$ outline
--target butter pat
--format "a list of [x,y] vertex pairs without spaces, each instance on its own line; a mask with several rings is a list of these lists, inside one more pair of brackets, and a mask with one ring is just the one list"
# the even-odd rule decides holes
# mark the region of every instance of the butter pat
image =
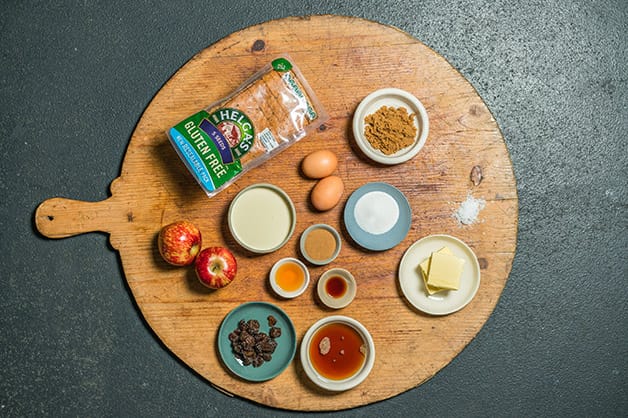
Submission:
[[[428,284],[428,278],[431,259],[431,255],[430,257],[426,259],[421,263],[419,265],[420,271],[427,291],[429,295],[431,295],[440,291],[446,290],[448,289],[443,289],[438,287],[432,286]],[[451,255],[452,253],[446,246],[437,251],[440,253],[447,254]]]
[[430,258],[429,270],[428,272],[427,285],[443,289],[456,290],[460,287],[460,279],[464,263],[464,260],[457,257],[451,254],[447,254],[442,252],[434,252]]

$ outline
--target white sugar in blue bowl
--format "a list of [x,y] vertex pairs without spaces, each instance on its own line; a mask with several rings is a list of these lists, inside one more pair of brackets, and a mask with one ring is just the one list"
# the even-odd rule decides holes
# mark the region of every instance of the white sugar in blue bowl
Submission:
[[392,248],[401,242],[406,236],[410,228],[412,217],[412,212],[408,200],[401,191],[388,183],[374,182],[362,186],[352,193],[347,202],[344,212],[344,222],[350,236],[356,243],[369,250],[380,251]]

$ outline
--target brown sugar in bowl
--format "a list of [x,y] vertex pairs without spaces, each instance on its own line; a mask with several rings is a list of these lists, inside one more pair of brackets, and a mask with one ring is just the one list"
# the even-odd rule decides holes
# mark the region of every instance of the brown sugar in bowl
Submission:
[[300,243],[300,249],[303,256],[307,261],[315,265],[324,265],[329,263],[337,257],[341,248],[341,241],[339,233],[332,227],[326,224],[316,224],[307,228],[301,236]]
[[[396,88],[384,88],[372,92],[361,101],[354,114],[352,124],[352,130],[356,143],[365,156],[381,164],[392,165],[403,163],[414,157],[423,148],[429,133],[429,118],[426,110],[422,103],[412,93]],[[367,117],[375,114],[384,106],[392,108],[405,108],[408,115],[413,115],[416,132],[415,137],[411,144],[406,144],[403,148],[395,149],[393,154],[387,154],[372,145],[366,137]]]

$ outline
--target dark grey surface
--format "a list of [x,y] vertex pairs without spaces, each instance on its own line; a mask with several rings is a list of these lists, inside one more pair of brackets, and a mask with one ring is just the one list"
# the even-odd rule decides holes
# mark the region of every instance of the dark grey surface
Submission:
[[516,173],[520,207],[518,248],[510,278],[496,309],[477,337],[454,361],[425,384],[386,401],[342,412],[342,416],[626,416],[628,412],[628,293],[627,289],[628,219],[628,3],[624,1],[451,1],[406,2],[402,1],[301,2],[232,0],[228,2],[120,2],[2,2],[0,18],[0,134],[1,138],[0,217],[1,284],[0,311],[0,416],[284,416],[290,414],[223,395],[172,356],[147,327],[127,288],[117,253],[108,246],[106,235],[93,233],[62,240],[45,240],[34,231],[33,212],[40,202],[56,195],[91,201],[106,199],[110,182],[118,176],[129,138],[146,105],[169,77],[197,52],[238,29],[283,16],[329,13],[364,17],[405,30],[440,53],[476,87],[502,129]]

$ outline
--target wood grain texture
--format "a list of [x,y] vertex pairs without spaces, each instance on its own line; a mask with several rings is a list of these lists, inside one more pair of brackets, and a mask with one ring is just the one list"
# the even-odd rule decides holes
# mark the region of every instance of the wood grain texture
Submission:
[[[111,185],[111,197],[103,202],[81,202],[56,198],[43,202],[36,212],[36,225],[45,236],[56,238],[97,230],[109,233],[112,246],[120,252],[126,280],[146,321],[171,352],[219,389],[273,407],[295,410],[336,410],[362,405],[389,398],[419,385],[449,363],[476,335],[494,309],[508,277],[516,248],[518,202],[512,164],[497,124],[473,87],[437,53],[402,31],[362,19],[334,16],[274,20],[236,32],[197,54],[164,85],[143,114],[131,138],[120,175]],[[298,356],[280,376],[264,383],[249,383],[232,376],[222,365],[216,351],[216,335],[222,319],[240,303],[259,300],[278,304],[293,319],[299,341],[313,322],[332,312],[319,306],[311,290],[296,300],[284,301],[274,297],[265,280],[274,261],[287,256],[298,256],[298,237],[310,224],[322,222],[335,226],[343,235],[343,249],[333,265],[351,270],[358,282],[358,295],[351,305],[338,312],[361,321],[374,337],[377,355],[373,371],[358,388],[338,394],[325,393],[311,384],[302,371]],[[192,178],[168,141],[164,131],[179,121],[229,93],[279,53],[290,53],[331,116],[325,127],[302,140],[274,159],[250,172],[216,197],[208,199]],[[413,211],[412,226],[406,238],[395,248],[382,252],[368,252],[353,243],[341,223],[343,204],[325,213],[313,212],[307,197],[315,182],[299,176],[299,163],[307,153],[326,148],[340,156],[337,173],[345,182],[344,202],[353,191],[369,181],[385,181],[397,187],[408,197]],[[416,240],[433,233],[446,233],[466,241],[481,261],[481,286],[474,300],[459,312],[443,317],[433,317],[416,311],[404,300],[397,283],[397,268],[404,251]],[[411,161],[397,166],[383,166],[368,161],[355,146],[351,132],[351,116],[362,98],[375,89],[394,86],[415,94],[425,106],[430,118],[430,134],[422,151]],[[269,255],[253,255],[242,250],[230,236],[225,218],[228,205],[239,190],[257,182],[270,182],[284,189],[293,200],[298,214],[295,233],[286,246]],[[191,268],[172,268],[160,259],[155,240],[160,227],[183,217],[199,225],[205,245],[226,245],[234,251],[240,267],[236,281],[220,291],[210,291],[199,284]],[[487,200],[476,224],[462,226],[452,215],[469,194]],[[470,178],[471,168],[479,164],[485,178],[475,187]],[[318,278],[327,267],[311,267],[312,278]]]

